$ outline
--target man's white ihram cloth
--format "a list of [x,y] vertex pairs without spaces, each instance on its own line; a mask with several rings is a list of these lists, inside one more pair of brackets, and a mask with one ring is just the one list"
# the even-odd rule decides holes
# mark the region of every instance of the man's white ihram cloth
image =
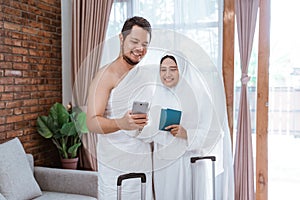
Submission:
[[[146,200],[152,200],[152,169],[151,150],[150,145],[136,138],[137,131],[127,131],[121,130],[108,134],[98,134],[98,142],[97,153],[99,177],[99,191],[101,200],[107,200],[116,199],[117,193],[117,179],[119,175],[127,173],[138,172],[146,173],[146,177],[147,181],[146,186]],[[136,67],[131,70],[128,73],[111,92],[105,113],[105,117],[110,118],[121,118],[129,109],[130,111],[134,100],[145,101],[151,101],[147,98],[152,97],[153,90],[147,80],[152,79],[147,70],[148,68],[142,68]],[[129,200],[140,198],[140,179],[132,179],[124,181],[122,188],[122,199]]]

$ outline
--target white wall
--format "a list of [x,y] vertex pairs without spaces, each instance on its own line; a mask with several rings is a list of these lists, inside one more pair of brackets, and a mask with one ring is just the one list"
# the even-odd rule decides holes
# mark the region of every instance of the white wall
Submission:
[[71,71],[71,51],[72,29],[72,0],[61,0],[61,5],[62,37],[62,100],[64,105],[66,105],[70,102],[72,101],[72,95],[71,78],[72,80]]

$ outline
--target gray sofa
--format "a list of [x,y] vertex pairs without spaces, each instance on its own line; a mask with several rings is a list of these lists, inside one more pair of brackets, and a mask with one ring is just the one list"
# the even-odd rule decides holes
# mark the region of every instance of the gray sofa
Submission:
[[59,200],[59,199],[64,200],[75,200],[79,199],[86,200],[93,200],[97,199],[98,195],[98,176],[96,172],[77,170],[70,170],[54,168],[40,167],[33,167],[33,158],[30,162],[34,170],[34,175],[36,180],[42,191],[42,195],[34,199],[39,200],[48,200],[52,199]]
[[[75,170],[52,168],[34,166],[33,156],[29,154],[26,155],[21,144],[18,139],[13,139],[12,141],[6,142],[10,145],[0,144],[0,156],[2,156],[0,160],[0,200],[27,200],[27,199],[44,200],[98,200],[98,177],[97,172],[79,170]],[[11,156],[17,157],[15,161],[17,166],[15,166],[6,162]],[[8,152],[3,153],[4,150]]]

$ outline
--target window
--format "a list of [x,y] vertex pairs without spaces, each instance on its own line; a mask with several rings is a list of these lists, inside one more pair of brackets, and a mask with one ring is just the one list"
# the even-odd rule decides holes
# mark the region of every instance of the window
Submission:
[[223,0],[191,0],[187,1],[179,0],[163,0],[157,1],[135,0],[115,0],[112,8],[107,35],[108,38],[115,36],[120,33],[123,24],[126,19],[135,15],[142,16],[148,20],[154,29],[166,29],[173,30],[181,34],[183,34],[197,43],[204,49],[216,66],[221,70],[222,52],[222,34]]
[[277,1],[272,1],[271,6],[271,27],[270,50],[269,87],[269,139],[268,143],[269,151],[269,199],[275,200],[284,199],[293,199],[300,196],[299,188],[300,186],[300,157],[298,153],[300,152],[300,103],[299,99],[300,95],[300,59],[299,55],[300,49],[300,28],[295,25],[300,16],[298,9],[300,5],[298,1],[288,0],[283,4]]

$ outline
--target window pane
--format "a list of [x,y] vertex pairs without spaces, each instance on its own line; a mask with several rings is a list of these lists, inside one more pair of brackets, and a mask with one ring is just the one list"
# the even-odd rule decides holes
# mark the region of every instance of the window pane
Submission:
[[271,6],[271,29],[270,74],[269,78],[270,82],[269,91],[269,165],[269,199],[275,200],[288,199],[294,199],[300,196],[300,157],[298,154],[300,151],[300,100],[300,58],[299,54],[300,50],[300,27],[296,25],[300,16],[298,9],[300,5],[299,1],[288,0],[283,3],[279,1],[272,1]]
[[205,50],[212,60],[221,71],[222,27],[222,18],[220,18],[223,12],[220,8],[224,7],[220,4],[224,1],[212,0],[191,0],[187,1],[177,0],[160,0],[156,1],[138,0],[128,0],[126,1],[115,1],[113,7],[109,22],[107,37],[111,37],[117,35],[120,31],[124,21],[128,17],[136,15],[141,16],[149,20],[154,29],[166,29],[173,30],[186,36],[194,41],[198,44]]

